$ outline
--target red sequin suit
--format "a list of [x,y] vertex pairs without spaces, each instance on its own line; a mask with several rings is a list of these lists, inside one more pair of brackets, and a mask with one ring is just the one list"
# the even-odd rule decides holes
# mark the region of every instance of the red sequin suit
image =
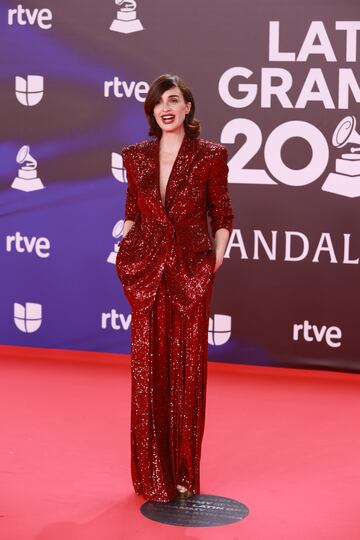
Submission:
[[131,335],[131,472],[135,492],[150,500],[164,502],[174,500],[178,494],[176,485],[181,484],[193,493],[200,493],[200,457],[205,418],[207,367],[207,342],[209,311],[216,259],[213,242],[209,235],[207,221],[208,212],[213,238],[216,230],[223,227],[231,231],[233,226],[233,214],[227,186],[227,150],[223,145],[202,139],[192,139],[185,135],[170,174],[165,193],[165,207],[161,201],[159,173],[159,139],[143,141],[123,148],[122,155],[128,181],[125,210],[125,218],[136,222],[120,242],[116,263],[117,272],[132,310]]

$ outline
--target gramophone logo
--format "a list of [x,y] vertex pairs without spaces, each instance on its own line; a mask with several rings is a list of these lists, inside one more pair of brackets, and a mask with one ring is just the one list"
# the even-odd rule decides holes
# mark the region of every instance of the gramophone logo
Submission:
[[37,75],[29,75],[25,78],[16,75],[15,84],[15,90],[16,96],[18,100],[22,105],[27,106],[33,106],[38,104],[41,100],[43,96],[44,92],[44,77]]
[[143,27],[140,21],[137,17],[136,12],[136,5],[137,5],[135,0],[115,0],[115,4],[120,8],[117,12],[117,16],[112,23],[109,29],[116,32],[127,34],[143,30]]
[[23,166],[18,170],[18,176],[14,180],[11,186],[13,189],[17,189],[22,191],[29,192],[45,188],[40,178],[37,177],[37,162],[31,155],[29,146],[25,145],[20,148],[16,157],[16,162]]
[[[360,146],[355,147],[351,147],[349,152],[341,154],[341,158],[336,159],[335,172],[330,172],[321,190],[353,198],[360,196],[360,155],[356,153],[360,151]],[[360,136],[356,130],[356,119],[352,114],[341,120],[335,130],[332,139],[332,144],[337,148],[341,148],[349,143],[360,144]]]
[[224,344],[230,339],[231,335],[231,316],[218,314],[215,314],[214,317],[209,317],[208,332],[208,343],[211,345],[219,346]]
[[123,183],[127,181],[126,170],[123,165],[123,160],[121,154],[113,152],[112,151],[111,160],[112,175],[119,181]]
[[116,259],[117,253],[119,250],[119,238],[122,236],[123,232],[124,220],[119,220],[115,225],[113,228],[112,233],[113,238],[117,240],[117,241],[114,245],[113,251],[111,251],[107,259],[108,264],[109,263],[114,264],[116,263]]
[[37,303],[27,302],[23,305],[15,302],[14,305],[14,321],[17,328],[21,331],[25,333],[32,333],[38,330],[41,325],[42,321],[42,305]]

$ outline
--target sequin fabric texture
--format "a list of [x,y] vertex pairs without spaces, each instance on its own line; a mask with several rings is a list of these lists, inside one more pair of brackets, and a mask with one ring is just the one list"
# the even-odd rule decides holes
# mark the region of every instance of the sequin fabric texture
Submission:
[[[227,150],[223,145],[202,139],[192,139],[185,135],[170,174],[165,193],[165,205],[161,202],[159,166],[159,139],[143,141],[123,148],[122,155],[128,181],[125,208],[125,219],[134,220],[134,225],[120,242],[116,262],[116,270],[132,309],[131,338],[131,474],[135,492],[150,500],[162,502],[174,500],[178,494],[176,485],[181,484],[193,493],[200,493],[200,462],[202,437],[204,432],[208,351],[207,346],[208,323],[216,260],[213,240],[217,229],[225,228],[232,232],[234,218],[227,185]],[[211,239],[208,232],[207,214],[210,218]]]

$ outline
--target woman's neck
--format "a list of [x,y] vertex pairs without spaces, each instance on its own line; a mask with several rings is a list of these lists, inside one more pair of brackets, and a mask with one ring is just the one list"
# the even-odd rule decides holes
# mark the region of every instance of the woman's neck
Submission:
[[161,150],[164,150],[168,152],[176,151],[181,145],[183,138],[185,135],[185,131],[183,128],[181,131],[171,132],[163,132],[160,141],[160,146]]

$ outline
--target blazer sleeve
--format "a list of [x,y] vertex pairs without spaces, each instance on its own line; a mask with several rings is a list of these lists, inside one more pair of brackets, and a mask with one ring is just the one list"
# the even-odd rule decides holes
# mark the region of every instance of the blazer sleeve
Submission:
[[133,168],[127,149],[123,149],[121,153],[123,161],[123,165],[126,171],[127,183],[126,197],[125,204],[125,215],[124,220],[130,220],[135,221],[136,216],[139,211],[137,200],[137,191]]
[[211,231],[214,238],[217,230],[221,228],[227,228],[231,234],[233,227],[233,222],[234,216],[228,190],[228,167],[227,163],[228,159],[228,152],[226,147],[222,146],[219,153],[215,154],[211,161],[210,171],[207,186],[207,209],[210,220]]

